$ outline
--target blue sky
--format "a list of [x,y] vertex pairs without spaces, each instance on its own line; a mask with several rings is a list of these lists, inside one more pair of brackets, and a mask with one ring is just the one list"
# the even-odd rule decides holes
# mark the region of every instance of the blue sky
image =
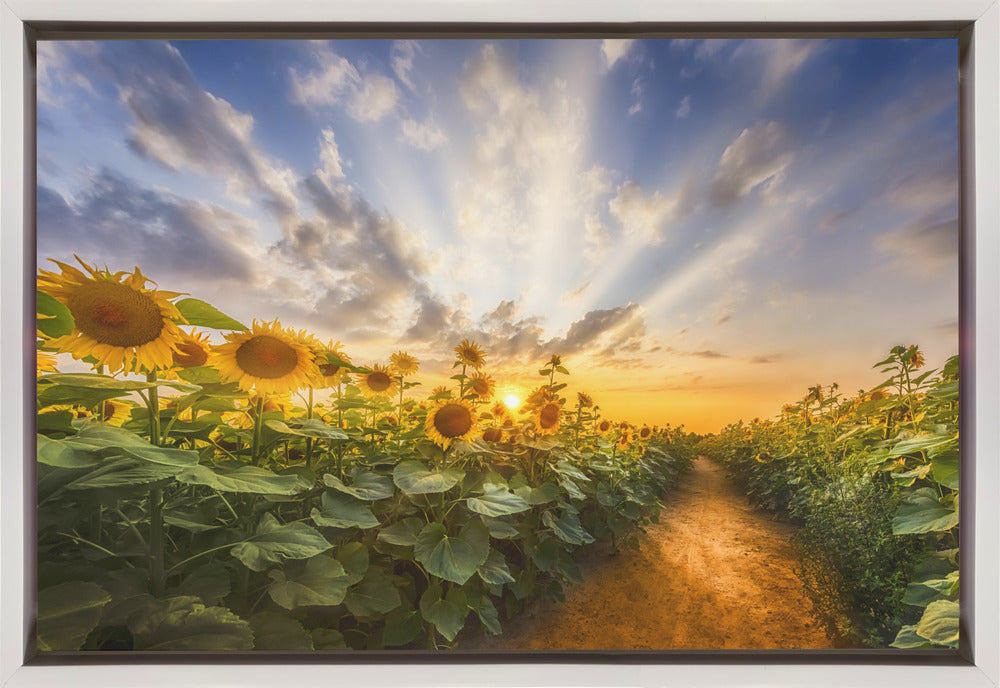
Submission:
[[569,362],[575,387],[589,390],[609,414],[709,431],[730,420],[769,415],[819,381],[854,390],[880,381],[869,367],[895,344],[919,343],[933,365],[957,351],[957,44],[951,39],[703,40],[547,40],[48,42],[38,45],[38,259],[80,257],[119,270],[138,265],[164,289],[190,292],[243,320],[281,318],[282,323],[343,342],[354,359],[370,365],[402,347],[422,360],[427,389],[447,372],[455,342],[469,336],[484,345],[501,388],[522,392],[538,360],[559,352]]

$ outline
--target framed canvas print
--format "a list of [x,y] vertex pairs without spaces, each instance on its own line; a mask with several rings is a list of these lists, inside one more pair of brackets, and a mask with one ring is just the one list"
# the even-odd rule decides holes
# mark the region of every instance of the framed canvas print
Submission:
[[5,321],[26,323],[27,356],[12,356],[24,402],[6,418],[5,484],[15,477],[27,519],[17,538],[4,526],[4,553],[21,547],[24,627],[4,626],[23,655],[3,647],[13,686],[93,666],[95,681],[233,680],[240,661],[275,663],[240,684],[294,674],[309,683],[336,669],[373,683],[421,682],[620,684],[622,666],[500,665],[513,662],[624,662],[627,681],[698,680],[751,685],[766,675],[790,684],[819,662],[830,685],[903,676],[991,685],[996,678],[995,522],[982,486],[996,471],[981,458],[995,442],[996,315],[982,290],[996,275],[995,237],[985,230],[997,209],[975,192],[996,175],[995,140],[979,148],[996,104],[975,80],[996,75],[996,24],[926,10],[935,22],[870,29],[688,25],[542,25],[334,24],[369,18],[346,9],[324,23],[268,27],[47,22],[43,13],[7,19],[35,75],[25,85],[25,177],[4,177],[4,188],[25,188],[24,231],[4,220],[4,262],[15,267],[23,300]]

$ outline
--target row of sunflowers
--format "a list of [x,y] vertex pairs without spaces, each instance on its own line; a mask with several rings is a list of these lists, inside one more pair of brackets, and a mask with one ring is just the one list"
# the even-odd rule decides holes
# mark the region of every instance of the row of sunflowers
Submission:
[[959,642],[959,357],[950,357],[940,369],[927,369],[925,356],[917,346],[896,346],[875,366],[886,378],[873,389],[846,396],[836,385],[813,385],[799,401],[783,406],[781,417],[731,425],[700,443],[700,451],[723,462],[757,505],[789,517],[802,526],[796,538],[804,558],[799,574],[832,635],[848,646],[911,648],[957,647]]
[[499,400],[485,351],[473,340],[457,344],[450,384],[420,394],[417,358],[400,350],[383,363],[358,366],[340,344],[270,321],[245,326],[202,301],[158,289],[139,271],[113,273],[80,262],[81,268],[57,262],[59,270],[38,270],[38,649],[46,650],[311,650],[457,647],[463,633],[497,633],[535,597],[560,598],[564,587],[581,578],[575,558],[586,545],[636,546],[640,528],[658,516],[659,498],[692,462],[694,437],[680,428],[641,426],[605,418],[588,393],[568,396],[564,361],[555,354],[538,371],[538,385],[524,400]]

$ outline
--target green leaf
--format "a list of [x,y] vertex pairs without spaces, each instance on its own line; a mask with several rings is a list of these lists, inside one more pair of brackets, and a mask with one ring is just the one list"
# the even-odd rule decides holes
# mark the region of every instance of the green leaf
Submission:
[[443,493],[453,487],[461,481],[465,474],[461,469],[450,467],[442,471],[431,470],[418,461],[404,461],[397,465],[393,473],[393,480],[396,486],[408,495]]
[[423,629],[423,620],[420,613],[414,610],[408,610],[400,608],[393,611],[386,615],[383,639],[383,646],[388,647],[397,647],[405,645],[415,640]]
[[495,585],[501,585],[505,583],[511,583],[515,581],[502,554],[496,550],[491,548],[486,560],[477,570],[479,577],[488,584]]
[[155,601],[147,613],[129,616],[129,626],[135,641],[134,650],[174,651],[187,650],[248,650],[253,648],[253,635],[250,625],[224,607],[207,607],[195,597],[185,596]]
[[520,533],[516,527],[508,522],[498,518],[481,515],[480,519],[487,528],[491,537],[499,539],[510,539],[519,537]]
[[483,485],[484,492],[483,496],[467,498],[466,505],[471,511],[488,516],[495,517],[522,512],[530,509],[530,505],[522,497],[508,491],[506,487],[495,485],[490,482]]
[[379,522],[369,506],[363,501],[349,495],[326,490],[322,496],[322,510],[313,508],[310,516],[317,525],[330,527],[345,528],[358,527],[364,529],[377,527]]
[[174,304],[187,323],[193,326],[224,330],[235,330],[244,331],[248,329],[245,325],[222,313],[206,302],[192,298],[187,298],[178,301]]
[[188,508],[173,506],[163,511],[164,523],[196,533],[206,532],[216,530],[222,526],[218,519],[218,503],[206,500]]
[[957,442],[959,436],[950,434],[945,435],[930,433],[920,433],[916,435],[902,440],[896,443],[892,448],[889,455],[890,458],[907,454],[923,451],[927,452],[933,449],[944,446],[953,442]]
[[314,646],[311,634],[305,630],[297,620],[280,613],[264,611],[253,615],[249,621],[254,637],[254,649],[261,650],[313,650]]
[[330,544],[317,530],[302,522],[297,522],[281,525],[272,514],[266,513],[262,517],[256,533],[252,538],[233,547],[230,553],[254,571],[263,571],[270,565],[280,564],[286,559],[308,559],[332,548]]
[[949,600],[942,600],[929,603],[916,627],[916,633],[934,644],[949,647],[957,647],[959,639],[959,603]]
[[301,491],[298,477],[294,475],[278,475],[269,470],[259,467],[244,465],[233,467],[210,466],[202,464],[185,469],[175,476],[179,483],[208,486],[221,492],[263,494],[293,495]]
[[183,579],[177,589],[178,595],[197,596],[208,605],[220,603],[231,592],[230,571],[220,563],[210,563],[198,567]]
[[486,633],[493,635],[500,635],[502,631],[499,621],[499,616],[496,608],[488,595],[478,590],[473,589],[466,592],[468,607],[474,611],[480,620],[482,626]]
[[171,478],[183,469],[178,467],[144,462],[128,458],[122,459],[112,459],[102,463],[89,473],[66,484],[66,489],[73,490],[81,490],[132,487],[138,488],[162,480]]
[[934,646],[924,638],[918,635],[916,631],[917,625],[908,625],[901,628],[895,639],[889,646],[899,649],[907,649],[930,648]]
[[539,569],[543,571],[551,571],[556,565],[562,546],[559,540],[555,538],[549,538],[533,546],[529,546],[527,549],[529,556]]
[[[97,459],[91,460],[86,458],[87,453],[97,458],[126,456],[168,466],[183,467],[197,465],[200,456],[195,451],[158,447],[152,445],[144,439],[126,429],[94,422],[81,429],[77,435],[61,440],[39,440],[39,461],[62,467],[81,467],[97,463]],[[74,451],[66,453],[63,447],[68,447]]]
[[442,589],[440,584],[434,583],[423,594],[420,601],[420,610],[423,617],[427,622],[433,624],[437,631],[451,643],[464,625],[465,618],[470,614],[464,591],[458,587],[453,587],[448,593],[446,597],[442,598]]
[[339,547],[335,556],[342,565],[348,578],[349,586],[361,581],[365,576],[369,568],[369,554],[365,545],[359,542],[349,542]]
[[560,460],[554,468],[555,471],[568,478],[570,478],[576,481],[589,482],[590,478],[577,467],[565,460]]
[[373,501],[390,497],[394,494],[393,483],[388,477],[365,471],[359,471],[354,473],[351,486],[345,485],[338,477],[326,473],[323,477],[324,484],[337,491],[363,500]]
[[94,583],[74,581],[61,584],[39,591],[38,596],[37,641],[39,651],[52,651],[79,650],[89,634],[97,625],[100,620],[103,607],[113,598],[103,589]]
[[60,468],[66,468],[70,469],[90,467],[100,463],[101,459],[97,453],[91,450],[75,444],[68,443],[63,440],[53,440],[43,435],[37,435],[37,458],[39,463]]
[[61,337],[69,334],[74,330],[75,322],[69,309],[59,301],[50,295],[40,291],[36,291],[36,311],[39,316],[36,321],[36,327],[46,337],[51,339]]
[[388,573],[380,567],[373,566],[368,569],[363,580],[357,585],[349,590],[344,602],[349,612],[358,617],[370,617],[388,613],[402,604],[402,600],[397,589]]
[[68,410],[59,410],[61,411],[41,412],[37,415],[36,426],[37,433],[54,433],[71,434],[75,433],[75,429],[72,423],[75,414]]
[[931,462],[931,469],[932,475],[936,481],[948,488],[957,490],[960,486],[959,475],[959,455],[958,451],[948,451],[937,455]]
[[264,425],[273,431],[283,434],[315,439],[340,440],[345,440],[349,437],[343,430],[329,425],[317,419],[310,419],[305,421],[298,427],[293,428],[278,419],[264,420]]
[[311,631],[313,645],[315,650],[344,650],[348,649],[343,636],[340,632],[334,629],[322,628],[316,628]]
[[489,532],[480,521],[470,520],[463,526],[458,536],[448,536],[444,526],[439,523],[430,523],[422,529],[414,546],[414,557],[431,574],[459,584],[464,584],[486,560],[489,553]]
[[940,504],[938,500],[930,491],[918,490],[909,497],[907,501],[900,505],[892,521],[892,530],[894,535],[918,534],[947,531],[959,524],[959,515],[957,510]]
[[559,498],[561,493],[557,485],[547,480],[537,487],[533,488],[527,485],[518,486],[513,490],[515,494],[519,496],[530,505],[534,506],[549,503]]
[[420,519],[411,517],[402,520],[389,526],[384,527],[379,531],[377,539],[392,545],[403,546],[414,546],[424,524]]
[[570,544],[580,545],[593,543],[596,539],[584,530],[577,514],[567,509],[563,509],[559,518],[555,518],[551,511],[546,511],[542,517],[543,524],[550,528],[560,540]]
[[268,573],[274,582],[268,588],[269,595],[280,606],[289,610],[304,606],[332,606],[342,603],[346,595],[350,579],[340,561],[328,555],[321,555],[308,560],[301,574],[286,578],[286,570],[277,569]]

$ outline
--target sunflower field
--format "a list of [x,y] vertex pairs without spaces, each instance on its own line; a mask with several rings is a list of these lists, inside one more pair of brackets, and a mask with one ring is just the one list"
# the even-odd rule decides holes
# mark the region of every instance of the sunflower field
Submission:
[[[496,634],[534,598],[560,599],[565,586],[579,580],[578,554],[599,539],[616,548],[638,545],[638,530],[658,517],[659,498],[694,461],[694,438],[677,428],[639,427],[602,417],[589,394],[567,392],[568,369],[556,354],[538,370],[537,386],[516,411],[497,400],[484,349],[468,339],[457,344],[451,384],[420,395],[417,359],[401,350],[385,361],[362,365],[338,344],[271,322],[240,323],[203,301],[158,289],[139,271],[113,273],[81,263],[82,269],[63,263],[38,273],[37,482],[38,610],[37,645],[40,650],[253,650],[438,649],[458,647],[462,632]],[[910,452],[885,457],[911,472],[922,467]],[[73,372],[58,372],[71,357]]]
[[802,526],[797,538],[804,555],[800,576],[827,627],[848,646],[912,648],[957,647],[959,636],[959,426],[959,357],[952,357],[938,370],[926,370],[923,353],[915,346],[898,346],[874,366],[889,377],[873,389],[846,398],[835,385],[814,385],[800,401],[785,406],[779,419],[734,424],[699,443],[699,451],[724,463],[757,506],[784,515]]

